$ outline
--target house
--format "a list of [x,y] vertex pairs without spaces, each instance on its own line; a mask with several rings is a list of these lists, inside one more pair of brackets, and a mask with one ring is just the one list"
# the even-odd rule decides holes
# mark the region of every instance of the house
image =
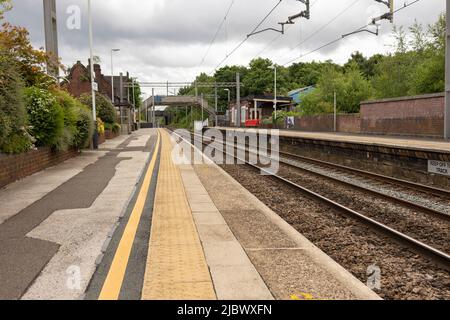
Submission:
[[[122,127],[122,131],[130,133],[134,129],[135,115],[134,108],[130,100],[128,87],[131,83],[131,79],[128,72],[126,75],[114,76],[114,100],[112,97],[111,76],[107,76],[103,75],[100,64],[94,64],[94,70],[96,83],[98,84],[98,92],[106,96],[112,101],[116,107],[118,115],[119,123]],[[84,94],[91,94],[90,69],[90,64],[84,66],[79,60],[77,63],[70,69],[67,77],[67,81],[62,84],[62,87],[66,89],[70,94],[76,97],[79,97]]]
[[[67,77],[68,83],[66,81],[62,86],[70,92],[73,96],[78,97],[84,94],[91,94],[90,71],[90,65],[84,66],[80,61],[76,61],[78,62],[70,69]],[[96,81],[98,84],[98,92],[102,94],[111,98],[111,86],[110,82],[106,80],[101,71],[100,65],[94,63],[94,70]]]
[[300,105],[304,97],[305,96],[310,93],[314,91],[317,88],[314,86],[310,86],[306,87],[294,90],[289,92],[287,96],[291,97],[296,105]]
[[[251,127],[257,127],[262,124],[262,120],[266,118],[271,118],[274,111],[274,96],[264,95],[253,95],[241,99],[241,122],[240,126]],[[293,100],[291,97],[279,96],[277,99],[277,110],[291,111],[293,104]],[[230,126],[236,126],[237,112],[236,103],[232,103],[229,107],[228,115]]]

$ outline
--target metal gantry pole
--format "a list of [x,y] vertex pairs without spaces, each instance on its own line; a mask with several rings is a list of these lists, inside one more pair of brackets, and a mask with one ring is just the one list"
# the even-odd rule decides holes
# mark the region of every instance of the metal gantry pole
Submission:
[[203,129],[204,115],[204,96],[202,92],[201,97],[201,115],[202,127]]
[[444,139],[450,139],[450,0],[446,0],[446,50],[445,73],[445,106],[444,127]]
[[338,93],[334,92],[334,132],[337,132],[337,94]]
[[155,108],[155,90],[156,89],[152,88],[152,125],[154,129],[156,126]]
[[274,66],[274,104],[275,120],[277,119],[277,68],[278,67]]

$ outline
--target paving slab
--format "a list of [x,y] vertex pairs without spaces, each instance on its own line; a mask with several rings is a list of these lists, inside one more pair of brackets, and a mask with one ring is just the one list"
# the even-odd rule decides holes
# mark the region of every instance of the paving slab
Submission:
[[[238,183],[217,165],[194,165],[194,170],[226,223],[245,251],[249,259],[275,298],[287,300],[300,296],[311,297],[315,299],[351,300],[358,299],[380,299],[376,294],[310,242]],[[225,250],[226,242],[209,246],[212,252],[220,252],[213,263],[219,266],[221,261],[225,261],[233,266],[233,257],[225,255],[221,250]],[[201,219],[208,221],[209,217],[201,216]]]
[[211,275],[217,297],[220,300],[273,300],[273,297],[263,280],[253,265],[242,247],[228,226],[195,172],[192,166],[182,165],[180,168],[184,186],[196,225],[197,231],[201,241],[206,259]]
[[[116,224],[133,191],[139,178],[140,172],[148,159],[149,151],[144,149],[132,151],[125,149],[128,142],[135,138],[149,140],[153,131],[142,130],[130,136],[122,136],[104,143],[97,152],[88,151],[78,158],[73,159],[22,181],[0,193],[5,198],[13,197],[10,190],[21,192],[31,192],[42,188],[41,181],[45,181],[45,193],[39,193],[25,205],[15,207],[16,213],[0,225],[0,240],[2,244],[0,251],[0,299],[78,299],[83,293],[96,267],[96,263],[109,234]],[[22,281],[8,281],[8,279],[22,279]],[[20,188],[23,182],[27,182],[26,187]]]

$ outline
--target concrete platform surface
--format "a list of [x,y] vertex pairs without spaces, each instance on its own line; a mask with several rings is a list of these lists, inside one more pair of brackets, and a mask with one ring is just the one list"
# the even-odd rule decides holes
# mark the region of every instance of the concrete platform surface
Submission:
[[[305,139],[320,140],[334,142],[344,142],[358,144],[381,146],[414,150],[423,151],[440,152],[450,154],[450,141],[442,140],[423,139],[411,137],[371,135],[353,134],[335,133],[311,132],[294,131],[292,130],[279,130],[279,135],[287,137],[296,137]],[[218,127],[215,129],[224,130],[236,130],[240,131],[247,130],[259,130],[257,129],[250,129],[222,127]]]
[[148,142],[155,132],[150,130],[142,130],[129,136],[121,136],[102,145],[98,151],[84,151],[82,155],[10,185],[0,192],[0,200],[2,204],[0,214],[0,299],[78,299],[84,292],[96,267],[96,262],[102,254],[102,250],[110,232],[116,225],[134,190],[149,156],[148,144],[144,146],[143,140]]

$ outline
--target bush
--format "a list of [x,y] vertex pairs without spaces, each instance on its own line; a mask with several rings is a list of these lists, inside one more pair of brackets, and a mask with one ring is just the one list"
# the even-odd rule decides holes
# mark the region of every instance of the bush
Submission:
[[32,142],[29,135],[26,130],[26,111],[23,96],[23,85],[18,68],[13,58],[5,51],[0,48],[0,151],[8,153],[19,153],[27,150],[31,148]]
[[[104,123],[108,123],[113,124],[117,121],[117,113],[115,108],[109,99],[105,96],[97,93],[96,96],[96,105],[97,117],[101,119]],[[92,103],[92,96],[89,94],[83,94],[79,99],[83,104],[89,106],[91,109]]]
[[108,123],[105,123],[105,129],[110,131],[114,133],[115,134],[119,133],[121,128],[121,126],[117,123],[112,124]]
[[56,98],[47,90],[34,87],[29,88],[25,89],[26,105],[29,119],[30,131],[33,136],[37,141],[37,146],[48,146],[54,148],[59,148],[62,139],[64,139],[64,110],[58,103]]
[[60,90],[54,90],[53,93],[55,96],[59,105],[61,106],[64,112],[64,126],[62,138],[58,140],[57,145],[57,149],[62,150],[66,150],[70,147],[75,146],[75,138],[78,132],[77,125],[78,115],[76,107],[78,101],[69,94],[68,92]]
[[77,120],[76,125],[77,129],[77,133],[74,138],[74,147],[80,148],[84,148],[88,146],[93,135],[94,129],[93,119],[91,112],[87,106],[85,106],[79,102],[76,103]]

